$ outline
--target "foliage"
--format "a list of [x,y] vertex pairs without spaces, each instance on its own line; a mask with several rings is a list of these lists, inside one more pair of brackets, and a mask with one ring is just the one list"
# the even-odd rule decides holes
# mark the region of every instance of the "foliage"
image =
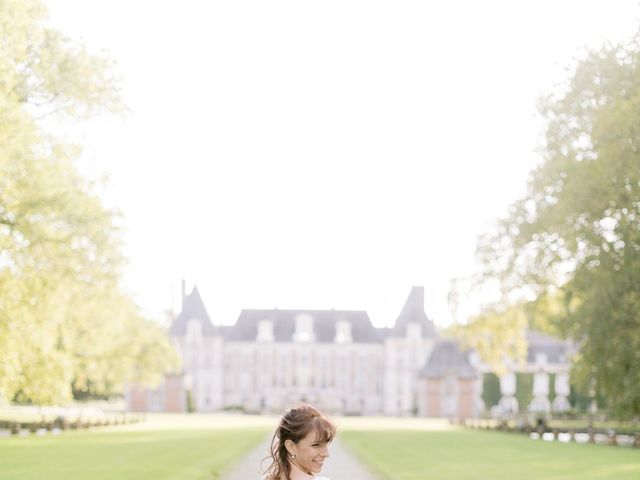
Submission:
[[535,301],[528,301],[518,306],[522,308],[527,320],[527,329],[545,333],[555,337],[562,337],[561,324],[567,312],[564,298],[557,292],[546,292],[538,296]]
[[490,372],[483,375],[483,384],[482,399],[484,403],[486,410],[490,410],[494,406],[498,404],[501,397],[500,385],[500,381],[498,376],[494,373]]
[[578,412],[587,412],[589,408],[590,400],[587,391],[586,393],[580,390],[573,384],[570,387],[569,400],[574,410]]
[[519,412],[526,412],[534,397],[533,392],[534,376],[532,373],[524,372],[516,372],[516,391],[515,396],[518,403]]
[[149,326],[118,286],[123,260],[116,212],[105,209],[95,192],[95,184],[79,175],[75,160],[80,153],[79,147],[65,142],[61,133],[65,124],[87,118],[101,112],[121,111],[118,82],[110,59],[88,53],[83,45],[74,42],[46,25],[46,9],[36,0],[8,0],[0,4],[0,145],[0,307],[0,399],[40,403],[62,402],[70,398],[72,389],[99,394],[113,394],[120,390],[133,365],[147,372],[171,368],[175,363],[168,346],[151,333],[162,365],[150,364],[145,331]]
[[466,325],[456,325],[451,328],[451,334],[455,336],[465,345],[476,350],[482,359],[493,371],[499,375],[506,373],[507,361],[518,363],[523,362],[526,356],[527,346],[525,335],[527,323],[527,319],[522,309],[515,307],[502,311],[498,308],[494,309],[488,309],[472,319]]
[[191,389],[187,390],[185,394],[186,396],[186,405],[187,413],[194,413],[196,409],[194,403],[192,391],[190,390]]
[[626,45],[608,45],[590,53],[578,63],[568,84],[562,93],[548,96],[541,103],[541,111],[546,121],[544,159],[530,175],[526,195],[511,206],[507,216],[478,241],[478,258],[482,267],[482,279],[499,283],[502,294],[499,303],[504,310],[533,299],[551,321],[546,322],[547,326],[576,341],[580,348],[572,378],[585,390],[592,390],[594,395],[604,395],[613,414],[621,417],[640,415],[640,76],[640,33]]

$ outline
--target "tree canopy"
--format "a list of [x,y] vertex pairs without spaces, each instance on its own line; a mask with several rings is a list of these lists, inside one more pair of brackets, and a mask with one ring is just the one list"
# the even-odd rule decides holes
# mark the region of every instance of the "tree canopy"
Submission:
[[[511,206],[506,217],[497,222],[492,230],[479,239],[477,252],[483,279],[498,282],[503,294],[496,307],[501,312],[533,300],[551,321],[542,321],[542,328],[554,330],[574,340],[580,350],[575,362],[574,379],[605,398],[610,412],[620,417],[640,415],[640,32],[628,44],[608,45],[589,53],[577,64],[564,90],[541,100],[540,110],[546,121],[544,154],[540,165],[530,174],[526,194]],[[502,317],[504,327],[509,321],[508,315]]]
[[[106,57],[92,54],[80,43],[73,41],[46,25],[46,8],[37,0],[8,0],[0,3],[0,121],[0,296],[0,399],[39,403],[63,402],[75,395],[110,395],[121,392],[124,381],[144,380],[157,381],[158,374],[175,367],[176,357],[159,327],[142,317],[120,286],[123,264],[116,212],[105,208],[96,192],[94,183],[80,174],[76,162],[82,149],[65,141],[60,129],[65,122],[83,120],[103,112],[116,112],[122,109],[118,79],[114,72],[113,62]],[[56,131],[45,127],[55,121]]]

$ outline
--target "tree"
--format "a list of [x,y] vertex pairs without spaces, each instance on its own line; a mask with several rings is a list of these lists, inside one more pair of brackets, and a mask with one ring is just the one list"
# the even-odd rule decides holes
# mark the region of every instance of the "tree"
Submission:
[[[46,27],[46,9],[37,0],[8,0],[0,3],[0,137],[0,320],[0,399],[42,403],[66,401],[74,390],[111,395],[120,390],[137,360],[144,357],[143,370],[166,370],[175,364],[175,355],[168,353],[168,344],[153,332],[154,346],[166,361],[161,365],[149,365],[144,328],[151,327],[138,313],[119,285],[124,260],[120,252],[120,232],[116,226],[117,212],[106,209],[95,192],[95,184],[79,175],[75,161],[80,153],[80,147],[65,142],[60,133],[62,126],[104,112],[116,112],[122,109],[117,78],[111,61],[103,56],[92,55],[81,45]],[[56,124],[56,131],[45,127]]]
[[[497,374],[501,375],[506,372],[509,364],[516,365],[525,363],[528,346],[526,337],[527,331],[543,332],[556,337],[561,337],[560,322],[564,317],[566,312],[565,300],[556,292],[542,294],[534,301],[510,302],[498,302],[484,306],[480,312],[468,316],[463,323],[455,323],[449,329],[449,333],[463,343],[466,347],[476,350],[482,360]],[[449,298],[450,308],[455,311],[461,303],[461,297],[482,280],[478,279],[464,285],[460,278],[453,283]]]
[[487,308],[479,314],[474,316],[464,325],[454,325],[450,330],[450,334],[462,342],[466,347],[474,349],[483,361],[499,376],[507,372],[507,361],[517,364],[523,362],[526,357],[527,349],[525,334],[527,323],[526,315],[520,306],[515,306],[504,310],[497,306],[493,308]]
[[596,394],[603,394],[612,413],[619,417],[640,416],[640,32],[627,44],[605,46],[580,60],[563,92],[543,98],[540,109],[546,121],[544,156],[540,165],[530,174],[526,195],[511,206],[507,216],[479,240],[477,254],[484,278],[499,281],[502,293],[501,303],[503,310],[531,299],[552,308],[555,321],[546,325],[577,341],[580,348],[574,373],[578,383],[594,388]]

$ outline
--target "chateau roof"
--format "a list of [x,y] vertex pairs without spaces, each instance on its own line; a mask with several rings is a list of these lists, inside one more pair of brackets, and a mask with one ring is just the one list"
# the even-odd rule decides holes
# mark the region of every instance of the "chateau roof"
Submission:
[[477,378],[477,373],[469,361],[469,351],[462,352],[459,347],[458,343],[452,340],[440,340],[435,344],[434,349],[429,359],[421,370],[420,376],[430,378],[439,378],[452,374],[459,378],[468,378],[470,379]]
[[212,323],[196,286],[191,293],[183,298],[182,310],[173,322],[170,328],[170,335],[177,336],[182,336],[186,335],[188,321],[195,319],[202,321],[202,335],[213,335],[217,333],[216,328]]
[[390,336],[391,331],[391,327],[375,327],[379,337],[383,340]]
[[391,329],[390,336],[395,337],[403,337],[406,335],[407,323],[414,322],[420,324],[422,328],[422,337],[436,337],[437,335],[434,324],[426,315],[424,308],[424,287],[413,286],[399,316],[396,321],[394,327]]
[[336,325],[338,321],[348,321],[351,325],[351,335],[353,343],[382,343],[382,338],[377,329],[371,324],[368,314],[364,311],[324,310],[282,310],[278,309],[266,310],[243,309],[236,323],[226,335],[226,341],[251,342],[256,340],[259,320],[269,320],[273,322],[274,342],[291,342],[294,334],[296,317],[303,314],[308,315],[313,319],[314,342],[326,343],[333,342],[336,334]]
[[571,343],[551,336],[542,332],[530,330],[526,332],[526,339],[528,344],[527,363],[535,363],[537,354],[541,353],[545,354],[549,363],[568,363],[568,357],[572,350]]

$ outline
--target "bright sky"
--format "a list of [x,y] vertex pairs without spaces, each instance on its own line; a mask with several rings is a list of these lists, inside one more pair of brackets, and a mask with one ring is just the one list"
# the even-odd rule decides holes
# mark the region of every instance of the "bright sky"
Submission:
[[131,261],[124,281],[143,309],[156,318],[178,301],[180,278],[198,286],[214,323],[233,324],[242,308],[366,309],[376,326],[389,325],[395,320],[412,285],[424,285],[426,313],[442,326],[452,321],[446,300],[452,279],[473,273],[476,237],[523,192],[527,173],[539,159],[541,124],[536,115],[536,100],[566,77],[565,68],[588,45],[627,38],[635,32],[640,16],[637,0],[597,1],[347,1],[146,1],[48,0],[53,24],[70,36],[84,39],[92,50],[107,49],[117,61],[130,111],[124,119],[99,120],[84,130],[85,161],[95,171],[107,171],[111,177],[104,199],[122,210],[126,227],[126,253]]

